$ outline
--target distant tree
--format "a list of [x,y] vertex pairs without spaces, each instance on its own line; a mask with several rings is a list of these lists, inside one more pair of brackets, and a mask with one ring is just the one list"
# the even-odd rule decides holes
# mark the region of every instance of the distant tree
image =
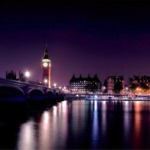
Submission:
[[116,82],[114,85],[113,92],[116,93],[121,93],[119,92],[123,89],[122,84],[121,82]]
[[136,91],[134,90],[139,86],[137,84],[133,83],[130,84],[130,88],[132,91]]
[[19,71],[19,80],[25,82],[26,80],[25,76],[23,72]]
[[103,85],[103,86],[107,87],[107,80],[105,78]]
[[107,80],[105,78],[103,85],[105,87],[105,91],[104,89],[103,93],[107,93]]

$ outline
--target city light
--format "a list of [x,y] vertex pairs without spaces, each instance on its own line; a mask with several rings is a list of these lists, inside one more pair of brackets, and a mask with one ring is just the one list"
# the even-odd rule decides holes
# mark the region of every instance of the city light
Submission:
[[47,61],[46,63],[45,61],[43,64],[44,67],[47,67],[48,65]]
[[94,95],[94,98],[97,99],[99,97],[96,95]]
[[25,71],[25,73],[24,74],[27,79],[31,76],[30,72],[29,71]]
[[135,94],[144,94],[144,90],[142,88],[138,87],[135,89]]
[[44,82],[45,84],[49,82],[48,81],[47,79],[44,79]]
[[76,97],[79,97],[78,93],[77,95],[76,93]]
[[54,88],[56,88],[57,84],[55,82],[54,84]]

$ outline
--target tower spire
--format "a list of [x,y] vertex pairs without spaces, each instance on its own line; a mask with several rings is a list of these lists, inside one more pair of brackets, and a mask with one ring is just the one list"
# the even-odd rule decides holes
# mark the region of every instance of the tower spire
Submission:
[[48,48],[47,42],[45,46],[46,46],[46,50],[45,48],[43,59],[49,59],[48,50],[47,46]]
[[48,46],[47,41],[45,45],[46,49],[47,50],[48,50]]

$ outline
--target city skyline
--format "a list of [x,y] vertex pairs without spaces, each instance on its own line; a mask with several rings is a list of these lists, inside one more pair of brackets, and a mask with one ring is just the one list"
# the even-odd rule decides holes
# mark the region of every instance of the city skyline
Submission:
[[87,75],[89,74],[94,75],[96,72],[102,82],[108,75],[124,75],[126,78],[135,75],[150,75],[149,65],[150,45],[150,21],[149,17],[150,13],[150,5],[144,1],[124,1],[121,3],[118,1],[103,1],[99,4],[98,1],[85,2],[79,1],[72,1],[71,3],[59,1],[55,2],[41,1],[27,1],[23,2],[9,1],[0,1],[0,14],[1,18],[0,23],[1,32],[0,37],[0,68],[1,66],[0,77],[5,77],[5,71],[8,70],[22,71],[29,70],[31,71],[31,79],[42,80],[42,75],[41,62],[46,42],[48,46],[49,55],[52,62],[52,81],[62,85],[68,85],[68,83],[73,74],[79,75],[80,74]]

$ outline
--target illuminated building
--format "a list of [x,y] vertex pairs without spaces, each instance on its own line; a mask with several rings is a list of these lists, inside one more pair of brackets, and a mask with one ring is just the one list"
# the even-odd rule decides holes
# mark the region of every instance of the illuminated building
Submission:
[[42,59],[42,83],[46,86],[50,88],[51,86],[51,60],[49,58],[48,52],[47,47],[44,53],[44,55]]
[[94,92],[98,92],[101,86],[101,83],[96,74],[94,77],[90,77],[90,75],[87,76],[89,77],[83,77],[82,78],[81,73],[79,77],[75,77],[75,75],[73,75],[70,81],[70,88],[71,92],[75,92],[76,93],[81,92],[79,93]]
[[133,84],[131,83],[138,85],[142,84],[141,83],[145,84],[150,87],[150,76],[134,76],[131,78],[129,78],[129,84]]
[[148,90],[150,87],[150,76],[134,76],[131,78],[129,78],[129,85],[130,89],[134,91],[134,90],[138,89],[142,88],[140,89]]
[[117,85],[117,84],[121,86],[122,89],[124,89],[124,80],[123,76],[110,76],[105,79],[104,84],[106,88],[107,93],[109,94],[113,94],[115,89],[115,85]]

